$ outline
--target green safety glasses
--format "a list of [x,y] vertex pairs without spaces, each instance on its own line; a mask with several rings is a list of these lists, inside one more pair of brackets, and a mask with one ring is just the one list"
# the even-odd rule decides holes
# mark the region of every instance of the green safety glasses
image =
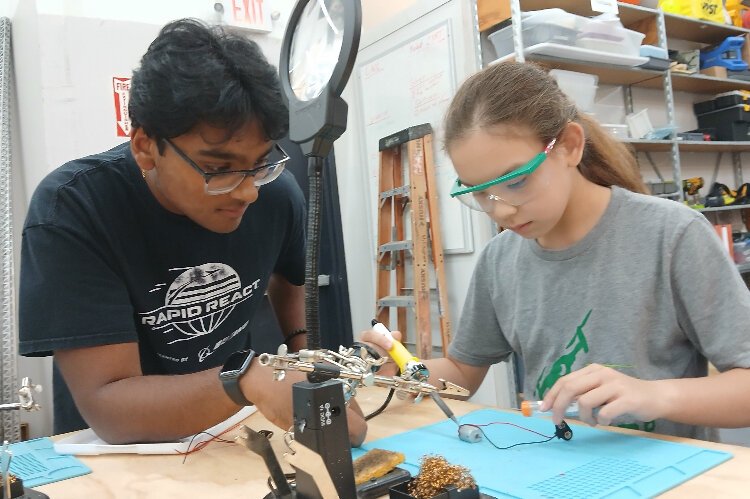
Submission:
[[489,212],[493,210],[495,201],[501,201],[514,206],[518,206],[524,203],[537,192],[537,188],[546,183],[544,179],[537,176],[532,177],[532,173],[544,162],[553,148],[557,139],[555,138],[547,145],[545,149],[525,164],[518,168],[497,178],[481,184],[472,186],[463,183],[457,178],[450,192],[450,196],[457,199],[467,206],[475,210]]

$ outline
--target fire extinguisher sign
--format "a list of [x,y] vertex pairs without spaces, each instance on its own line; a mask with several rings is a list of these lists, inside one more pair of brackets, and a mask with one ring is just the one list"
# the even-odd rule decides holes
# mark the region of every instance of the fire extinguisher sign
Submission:
[[130,77],[113,77],[112,81],[116,118],[116,135],[119,137],[128,137],[130,134],[131,125],[128,111],[128,107],[130,86]]

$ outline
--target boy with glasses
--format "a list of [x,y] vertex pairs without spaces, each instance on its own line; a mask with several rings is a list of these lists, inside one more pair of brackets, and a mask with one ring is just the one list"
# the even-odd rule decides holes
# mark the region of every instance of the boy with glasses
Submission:
[[[287,133],[288,117],[275,68],[268,63],[256,43],[191,20],[179,20],[165,26],[146,52],[132,79],[129,109],[133,127],[129,142],[103,153],[69,162],[46,177],[33,195],[23,234],[20,294],[20,351],[27,356],[53,355],[55,363],[55,433],[91,426],[99,436],[111,443],[162,441],[197,433],[227,418],[244,405],[255,404],[267,418],[285,429],[291,425],[291,384],[303,378],[290,372],[284,382],[273,381],[271,370],[253,362],[249,327],[266,291],[292,351],[304,347],[304,335],[291,333],[304,329],[304,282],[305,210],[302,192],[284,167],[289,157],[276,142]],[[352,443],[360,443],[366,428],[355,405],[349,412]],[[66,405],[66,384],[75,402]]]

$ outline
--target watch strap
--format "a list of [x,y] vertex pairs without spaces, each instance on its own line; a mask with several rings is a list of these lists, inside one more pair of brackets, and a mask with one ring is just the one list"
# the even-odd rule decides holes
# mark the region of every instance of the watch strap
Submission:
[[246,367],[247,368],[237,376],[230,377],[224,376],[220,373],[219,377],[222,383],[223,389],[233,402],[241,406],[252,406],[254,404],[246,398],[240,387],[240,379],[246,372],[252,362],[252,360],[255,356],[255,352],[251,350],[236,352],[233,355],[243,354],[251,356],[251,358]]
[[242,406],[250,406],[255,405],[248,400],[244,395],[240,387],[239,382],[239,378],[233,378],[229,379],[223,378],[222,383],[224,389],[226,393],[235,404]]

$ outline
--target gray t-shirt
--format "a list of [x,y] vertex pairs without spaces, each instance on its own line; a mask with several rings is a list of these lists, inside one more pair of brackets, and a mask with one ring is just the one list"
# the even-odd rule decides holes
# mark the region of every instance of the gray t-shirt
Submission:
[[[513,351],[520,355],[525,366],[524,391],[527,398],[541,399],[559,377],[592,363],[610,365],[628,375],[647,380],[698,377],[707,375],[707,358],[721,372],[735,367],[750,368],[750,294],[711,225],[701,214],[681,204],[612,187],[612,198],[600,221],[581,241],[564,250],[549,250],[508,230],[498,234],[484,249],[475,269],[456,335],[449,349],[449,355],[468,365],[485,366],[506,360]],[[702,439],[715,439],[715,431],[666,421],[643,422],[624,416],[612,424],[643,430]]]

